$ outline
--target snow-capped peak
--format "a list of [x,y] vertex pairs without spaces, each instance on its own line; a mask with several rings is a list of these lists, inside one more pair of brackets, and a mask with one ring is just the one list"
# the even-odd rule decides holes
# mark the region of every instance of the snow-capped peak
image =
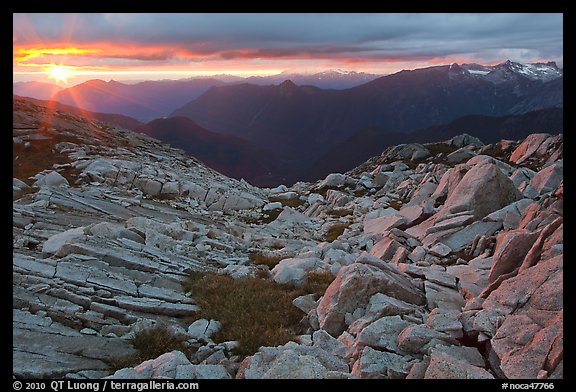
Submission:
[[563,71],[558,68],[554,62],[542,63],[520,63],[507,60],[506,62],[493,66],[485,66],[477,64],[463,64],[462,68],[466,69],[470,74],[478,77],[485,78],[495,83],[503,82],[515,76],[521,76],[531,80],[539,80],[545,82],[553,80],[563,75]]

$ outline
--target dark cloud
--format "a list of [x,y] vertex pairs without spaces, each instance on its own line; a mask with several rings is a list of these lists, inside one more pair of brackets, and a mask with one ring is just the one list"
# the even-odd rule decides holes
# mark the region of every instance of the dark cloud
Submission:
[[[356,60],[390,58],[397,60],[430,57],[465,56],[487,61],[501,60],[504,54],[515,54],[524,59],[562,59],[563,45],[563,14],[506,14],[14,14],[14,41],[16,45],[36,45],[39,38],[42,44],[71,41],[88,45],[92,43],[103,42],[146,47],[168,47],[167,51],[150,55],[142,54],[141,60],[157,61],[176,55],[217,55],[226,59],[257,57],[272,58],[318,56],[324,58],[341,58],[352,55]],[[34,35],[29,30],[31,25],[35,28]]]

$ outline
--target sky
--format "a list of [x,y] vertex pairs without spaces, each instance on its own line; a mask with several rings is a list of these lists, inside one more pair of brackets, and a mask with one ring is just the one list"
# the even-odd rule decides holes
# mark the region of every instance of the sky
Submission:
[[440,14],[377,14],[303,14],[168,14],[136,14],[13,14],[13,81],[38,81],[72,85],[89,79],[140,80],[179,79],[190,77],[223,74],[242,76],[277,74],[284,71],[312,73],[333,69],[340,69],[384,75],[400,71],[442,64],[465,63],[496,64],[508,60],[525,63],[530,62],[555,61],[563,67],[563,17],[562,13]]

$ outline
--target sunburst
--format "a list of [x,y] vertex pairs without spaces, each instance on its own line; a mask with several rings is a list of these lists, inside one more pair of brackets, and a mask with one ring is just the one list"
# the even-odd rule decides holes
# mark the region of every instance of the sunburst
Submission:
[[51,64],[47,72],[49,78],[54,79],[58,83],[62,83],[66,84],[69,78],[73,76],[74,72],[72,67],[63,65],[61,64]]

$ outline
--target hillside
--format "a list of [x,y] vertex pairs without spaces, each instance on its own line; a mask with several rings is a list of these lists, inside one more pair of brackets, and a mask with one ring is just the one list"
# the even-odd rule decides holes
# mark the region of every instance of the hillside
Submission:
[[535,132],[522,140],[505,140],[486,145],[466,133],[431,145],[414,143],[391,146],[347,173],[332,173],[319,181],[265,189],[225,177],[195,159],[152,138],[113,125],[48,108],[30,100],[13,97],[13,369],[14,378],[229,379],[335,378],[340,379],[537,379],[547,383],[563,377],[563,136]]
[[118,113],[135,118],[141,122],[148,122],[156,118],[167,116],[176,108],[194,99],[211,87],[225,84],[224,82],[214,79],[193,79],[181,81],[175,80],[147,81],[131,84],[127,84],[114,81],[91,80],[75,86],[60,91],[52,98],[59,102],[92,111],[106,113]]
[[526,113],[522,115],[494,116],[469,115],[457,119],[449,123],[423,129],[417,130],[409,134],[393,133],[386,133],[379,129],[368,129],[362,130],[343,142],[337,145],[324,155],[313,165],[311,170],[306,171],[306,180],[313,180],[321,178],[334,171],[344,172],[349,170],[388,147],[398,144],[407,143],[430,143],[442,140],[447,140],[460,134],[465,133],[475,137],[486,143],[496,143],[503,139],[516,140],[524,138],[533,133],[542,132],[554,134],[563,133],[563,108],[551,108]]
[[[45,107],[50,111],[61,111],[71,113],[83,117],[102,121],[118,125],[128,129],[135,129],[142,124],[137,120],[128,116],[112,113],[100,113],[76,108],[78,107],[63,104],[52,100],[42,100],[31,98],[25,98],[29,101],[41,106]],[[22,98],[16,95],[15,94],[15,98]]]
[[160,140],[176,148],[180,148],[190,155],[195,157],[211,168],[227,176],[239,179],[243,178],[256,185],[263,186],[274,186],[287,180],[281,176],[284,169],[271,152],[258,148],[243,140],[229,135],[214,133],[200,127],[189,119],[182,117],[172,117],[164,119],[158,119],[133,129],[137,132],[142,133]]

